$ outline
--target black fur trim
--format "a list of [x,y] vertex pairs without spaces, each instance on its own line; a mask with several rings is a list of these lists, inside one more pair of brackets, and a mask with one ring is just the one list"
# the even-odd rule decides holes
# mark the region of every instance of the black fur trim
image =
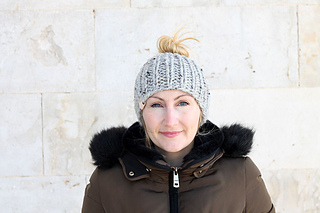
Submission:
[[118,157],[122,156],[123,149],[122,138],[124,133],[127,129],[124,127],[116,127],[105,130],[103,130],[95,135],[94,136],[90,143],[89,148],[90,151],[94,162],[93,164],[101,168],[109,168],[113,166],[117,161]]
[[222,147],[225,151],[225,155],[232,157],[239,157],[247,155],[251,150],[253,142],[254,132],[254,131],[248,128],[242,126],[238,124],[234,124],[229,127],[225,126],[221,128],[222,131],[225,137],[224,143],[223,143]]
[[163,159],[163,157],[159,152],[154,149],[147,148],[145,144],[146,140],[145,137],[145,133],[143,128],[138,121],[128,128],[123,138],[123,143],[125,147],[126,151],[127,150],[141,159],[143,159],[154,162],[160,159]]
[[[95,165],[101,168],[110,168],[115,164],[122,155],[125,150],[133,154],[141,160],[146,159],[147,161],[154,162],[164,157],[154,149],[150,149],[145,146],[145,134],[143,129],[137,121],[130,127],[128,129],[124,127],[117,127],[104,130],[94,136],[90,144],[89,148]],[[195,137],[194,146],[190,153],[184,158],[184,161],[193,159],[195,160],[203,158],[213,153],[220,148],[224,150],[226,156],[235,157],[241,157],[247,155],[251,150],[254,131],[238,124],[234,124],[229,127],[225,126],[220,129],[209,121],[208,121],[200,127],[200,133]]]
[[209,155],[213,153],[219,148],[220,148],[223,142],[224,137],[222,133],[218,127],[210,122],[211,121],[206,121],[206,123],[205,123],[200,127],[199,132],[196,136],[194,142],[194,147],[189,154],[184,157],[185,162],[192,159],[197,159],[202,158]]

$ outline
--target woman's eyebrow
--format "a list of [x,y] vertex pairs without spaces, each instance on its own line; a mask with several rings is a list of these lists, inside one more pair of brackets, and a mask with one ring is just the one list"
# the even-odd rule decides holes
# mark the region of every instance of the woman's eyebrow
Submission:
[[161,98],[156,96],[152,96],[149,98],[154,98],[158,99],[162,101],[163,101],[165,100]]
[[190,97],[192,96],[188,94],[185,94],[177,96],[174,100],[177,100],[182,97],[186,96],[190,96]]

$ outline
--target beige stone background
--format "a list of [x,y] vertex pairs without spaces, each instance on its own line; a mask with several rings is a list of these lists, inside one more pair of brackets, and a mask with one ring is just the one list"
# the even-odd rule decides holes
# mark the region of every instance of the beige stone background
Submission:
[[156,53],[156,39],[163,34],[172,34],[177,27],[187,26],[201,42],[189,44],[193,51],[191,57],[204,69],[212,95],[209,118],[218,125],[239,122],[256,129],[255,144],[251,156],[261,170],[278,213],[320,213],[320,27],[320,0],[130,0],[1,0],[0,5],[0,200],[1,212],[33,213],[38,212],[80,212],[85,186],[93,169],[90,154],[87,148],[92,135],[103,128],[118,125],[128,125],[137,120],[132,106],[134,79],[142,64]]

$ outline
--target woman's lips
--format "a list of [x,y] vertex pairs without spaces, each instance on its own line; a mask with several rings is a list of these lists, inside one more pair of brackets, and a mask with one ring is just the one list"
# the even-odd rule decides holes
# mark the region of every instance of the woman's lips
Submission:
[[165,132],[160,132],[160,134],[164,135],[164,136],[169,138],[173,138],[179,135],[180,135],[181,131],[169,131]]

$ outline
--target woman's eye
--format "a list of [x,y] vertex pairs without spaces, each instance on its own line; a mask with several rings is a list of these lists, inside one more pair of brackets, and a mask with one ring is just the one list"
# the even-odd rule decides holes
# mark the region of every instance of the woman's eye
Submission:
[[152,104],[151,107],[154,108],[162,107],[161,104],[155,103],[156,104]]
[[189,103],[185,101],[183,101],[179,103],[179,106],[185,106],[189,105]]

